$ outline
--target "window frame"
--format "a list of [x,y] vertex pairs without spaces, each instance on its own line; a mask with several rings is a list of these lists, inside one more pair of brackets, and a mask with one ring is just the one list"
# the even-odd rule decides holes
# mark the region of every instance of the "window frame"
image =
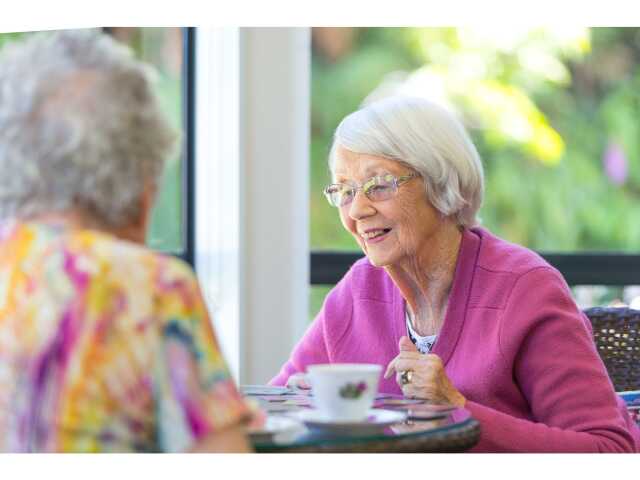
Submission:
[[[197,193],[196,197],[195,262],[201,289],[210,311],[218,342],[234,378],[241,384],[266,383],[281,367],[307,326],[309,290],[308,258],[309,254],[308,193],[309,163],[310,28],[198,27],[196,50],[197,67],[196,140]],[[296,186],[291,189],[281,189],[282,184]]]
[[182,188],[183,250],[175,255],[182,259],[195,269],[195,201],[196,195],[195,168],[195,116],[196,94],[195,82],[196,74],[195,48],[196,40],[196,27],[185,27],[182,29],[183,35],[183,51],[182,74],[183,79],[182,92],[183,97],[182,106],[182,118],[184,137],[182,157]]
[[[569,285],[598,285],[615,286],[640,285],[640,255],[609,252],[588,252],[571,254],[549,253],[539,253],[546,261],[559,270]],[[361,253],[356,251],[350,252],[312,250],[310,258],[310,285],[329,285],[337,283],[344,275],[355,261],[363,257]]]

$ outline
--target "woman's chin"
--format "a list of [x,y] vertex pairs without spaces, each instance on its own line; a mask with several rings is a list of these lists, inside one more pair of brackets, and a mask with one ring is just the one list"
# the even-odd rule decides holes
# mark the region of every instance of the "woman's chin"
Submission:
[[367,257],[370,263],[374,266],[379,267],[383,267],[391,265],[395,262],[392,253],[389,248],[385,249],[381,246],[377,245],[367,245],[361,243],[360,246],[363,252]]
[[382,255],[370,252],[365,252],[370,263],[374,266],[379,267],[383,267],[391,265],[393,262],[388,255]]

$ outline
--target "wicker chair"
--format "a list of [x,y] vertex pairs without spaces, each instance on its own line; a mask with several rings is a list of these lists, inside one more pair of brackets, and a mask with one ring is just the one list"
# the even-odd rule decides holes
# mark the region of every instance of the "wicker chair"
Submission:
[[598,351],[605,365],[616,391],[640,390],[640,310],[612,307],[593,307],[584,311],[592,323],[594,339]]

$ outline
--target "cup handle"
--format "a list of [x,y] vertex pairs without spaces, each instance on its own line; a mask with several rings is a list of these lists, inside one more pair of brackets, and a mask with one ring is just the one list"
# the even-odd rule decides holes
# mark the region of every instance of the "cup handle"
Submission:
[[289,377],[287,383],[287,387],[307,390],[311,389],[310,383],[306,374],[302,373],[295,373]]

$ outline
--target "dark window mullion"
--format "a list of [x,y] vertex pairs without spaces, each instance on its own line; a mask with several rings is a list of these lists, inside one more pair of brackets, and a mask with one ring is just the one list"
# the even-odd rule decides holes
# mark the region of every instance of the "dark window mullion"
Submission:
[[[542,257],[561,272],[569,285],[640,285],[640,255],[628,254],[594,252],[595,253],[563,254],[542,253]],[[362,252],[312,251],[311,255],[310,280],[311,285],[329,285],[337,283],[348,270],[353,263],[362,257]]]
[[183,252],[177,255],[195,268],[194,260],[195,256],[195,163],[195,72],[196,65],[195,58],[195,27],[183,28],[183,63],[182,68],[183,72],[182,93],[183,97],[182,108],[183,130],[184,134],[182,172],[182,194],[183,242],[184,248]]

